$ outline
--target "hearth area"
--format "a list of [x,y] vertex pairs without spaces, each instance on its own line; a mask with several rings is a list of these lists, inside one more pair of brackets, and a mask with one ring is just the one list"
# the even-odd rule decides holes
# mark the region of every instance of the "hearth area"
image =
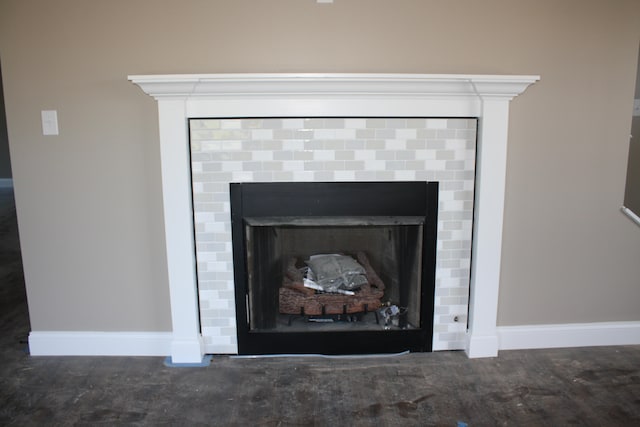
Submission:
[[231,183],[231,197],[238,346],[240,354],[293,353],[351,354],[431,350],[435,267],[438,184],[422,182],[299,182],[295,183]]

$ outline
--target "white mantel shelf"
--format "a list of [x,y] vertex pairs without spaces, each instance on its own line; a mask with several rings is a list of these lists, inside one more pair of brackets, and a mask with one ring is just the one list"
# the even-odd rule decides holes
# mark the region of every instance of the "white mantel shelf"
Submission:
[[509,113],[509,102],[540,78],[532,75],[368,74],[196,74],[192,75],[131,75],[128,79],[158,101],[162,178],[167,264],[173,325],[171,355],[174,364],[200,362],[204,353],[198,310],[189,167],[188,118],[223,117],[477,117],[479,121],[476,174],[476,198],[475,202],[468,328],[466,350],[469,357],[492,357],[498,354],[498,330],[496,326],[501,259]]
[[285,95],[298,97],[311,96],[335,97],[356,96],[354,97],[404,96],[415,98],[456,97],[462,96],[481,97],[501,97],[512,98],[523,92],[526,87],[540,78],[535,76],[510,75],[506,76],[494,75],[415,74],[194,74],[190,75],[129,75],[129,80],[141,87],[144,92],[159,100],[169,98],[245,96],[278,97]]

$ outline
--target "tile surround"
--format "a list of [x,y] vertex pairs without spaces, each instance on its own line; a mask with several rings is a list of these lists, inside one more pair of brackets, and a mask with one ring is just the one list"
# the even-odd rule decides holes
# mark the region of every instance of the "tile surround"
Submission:
[[440,181],[440,194],[433,350],[464,349],[469,288],[476,148],[477,119],[455,118],[272,118],[255,119],[190,119],[191,162],[196,238],[196,253],[202,334],[207,353],[233,353],[237,352],[236,339],[230,213],[228,182],[314,181]]

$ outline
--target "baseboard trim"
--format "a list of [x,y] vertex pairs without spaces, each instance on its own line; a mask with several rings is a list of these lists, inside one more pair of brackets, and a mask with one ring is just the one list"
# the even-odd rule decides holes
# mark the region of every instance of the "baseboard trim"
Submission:
[[13,188],[13,179],[11,178],[0,178],[0,188]]
[[[170,356],[171,352],[173,336],[172,332],[89,332],[67,331],[32,331],[29,336],[29,351],[32,356]],[[510,350],[617,345],[640,345],[640,322],[601,322],[594,323],[506,326],[497,327],[498,350]],[[483,354],[470,355],[470,357],[487,357]]]
[[535,349],[552,348],[621,345],[640,345],[640,322],[609,322],[541,325],[507,326],[497,327],[499,350]]
[[32,356],[167,356],[171,354],[171,345],[173,334],[169,332],[87,332],[65,331],[32,331],[29,336],[29,351]]
[[498,339],[496,335],[489,335],[481,336],[469,334],[468,333],[465,351],[469,358],[479,358],[496,357],[498,354]]

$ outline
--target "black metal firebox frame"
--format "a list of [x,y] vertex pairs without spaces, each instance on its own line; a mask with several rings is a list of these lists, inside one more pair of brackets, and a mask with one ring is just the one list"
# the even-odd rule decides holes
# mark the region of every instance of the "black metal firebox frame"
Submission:
[[[412,182],[297,182],[271,183],[230,183],[230,189],[236,313],[239,354],[361,354],[411,352],[428,352],[432,350],[436,258],[438,195],[438,182]],[[422,275],[420,326],[414,329],[368,331],[290,332],[251,331],[247,313],[248,277],[245,227],[247,218],[274,217],[279,216],[317,217],[348,216],[401,216],[424,217],[422,257]]]

